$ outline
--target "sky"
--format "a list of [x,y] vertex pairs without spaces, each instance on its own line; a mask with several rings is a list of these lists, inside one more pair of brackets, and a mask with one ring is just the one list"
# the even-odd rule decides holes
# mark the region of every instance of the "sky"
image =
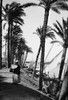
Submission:
[[[27,8],[24,10],[26,14],[26,15],[27,16],[23,17],[24,21],[25,24],[21,27],[23,31],[23,35],[26,41],[28,46],[32,48],[33,53],[29,54],[27,60],[31,61],[31,60],[35,61],[39,46],[40,42],[39,37],[36,35],[32,33],[37,31],[36,30],[36,29],[41,26],[43,25],[44,17],[44,9],[40,7],[31,7]],[[62,22],[62,18],[63,16],[65,20],[68,15],[68,12],[64,11],[65,12],[62,11],[60,15],[55,13],[56,12],[54,12],[50,10],[49,18],[48,22],[48,26],[49,25],[53,27],[53,23],[55,23],[57,19],[61,24]],[[61,51],[62,48],[61,45],[55,44],[57,45],[54,45],[46,61],[50,61],[59,51]],[[37,3],[40,1],[38,0],[3,0],[3,5],[7,4],[5,3],[10,3],[14,1],[19,2],[22,4],[29,2],[33,2]],[[49,38],[47,41],[46,39],[45,54],[45,58],[46,56],[47,55],[50,48],[51,48],[52,44],[50,43],[51,41]],[[59,39],[60,41],[60,39],[57,35],[57,39]],[[54,63],[53,66],[55,63],[54,61]],[[58,63],[58,60],[57,61]]]

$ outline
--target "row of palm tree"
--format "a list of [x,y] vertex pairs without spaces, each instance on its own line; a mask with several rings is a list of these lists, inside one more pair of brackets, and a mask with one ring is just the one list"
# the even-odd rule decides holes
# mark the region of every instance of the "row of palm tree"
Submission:
[[14,3],[9,4],[11,5],[8,4],[4,7],[3,8],[5,12],[4,16],[5,18],[8,22],[8,49],[9,47],[8,52],[8,63],[9,61],[8,66],[11,67],[11,57],[12,59],[11,54],[12,54],[11,51],[12,53],[11,47],[11,43],[12,45],[11,40],[11,36],[13,36],[12,29],[14,24],[17,24],[22,25],[24,23],[22,18],[21,17],[21,16],[25,16],[24,10],[22,8],[20,4],[21,3],[12,2]]
[[[23,9],[23,8],[20,3],[14,2],[10,3],[12,4],[6,4],[6,6],[4,7],[1,5],[0,7],[3,8],[3,13],[2,11],[1,19],[3,16],[3,20],[6,20],[8,23],[8,31],[5,37],[6,41],[7,41],[8,49],[8,67],[10,68],[13,63],[14,56],[17,50],[18,50],[17,54],[16,54],[19,61],[20,66],[21,64],[21,58],[22,54],[26,51],[26,55],[24,63],[25,63],[27,56],[28,52],[32,52],[31,48],[26,45],[26,42],[22,35],[23,32],[22,31],[20,27],[20,26],[24,24],[24,20],[21,18],[26,15]],[[4,23],[4,29],[5,27],[6,23],[5,25]],[[2,60],[2,55],[0,57]],[[0,48],[1,50],[3,49],[1,48]],[[2,35],[2,32],[1,33]],[[1,44],[2,46],[2,43]],[[1,54],[3,53],[0,53]]]

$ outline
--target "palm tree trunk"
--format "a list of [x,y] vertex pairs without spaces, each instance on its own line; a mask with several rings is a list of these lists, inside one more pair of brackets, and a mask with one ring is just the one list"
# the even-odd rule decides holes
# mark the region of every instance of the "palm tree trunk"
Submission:
[[25,66],[25,64],[28,54],[27,50],[26,52],[25,59],[24,58],[23,66]]
[[66,54],[67,50],[67,46],[66,48],[64,47],[62,56],[60,65],[59,76],[59,80],[60,80],[62,76],[63,68],[65,61]]
[[19,46],[18,49],[18,61],[21,69],[22,68],[21,64],[22,66],[21,62],[21,58],[22,54],[21,56],[21,50]]
[[14,62],[14,58],[13,49],[12,41],[11,43],[11,55],[12,53],[11,58],[11,64],[15,63]]
[[13,51],[13,46],[12,41],[13,33],[12,29],[13,23],[11,25],[11,64],[15,63],[14,62],[14,58]]
[[42,90],[42,86],[43,86],[42,82],[44,81],[42,81],[43,73],[44,64],[44,60],[45,48],[45,38],[47,26],[49,14],[49,7],[46,7],[44,16],[44,20],[43,29],[43,33],[41,39],[41,56],[40,67],[40,71],[39,84],[39,90],[43,91]]
[[33,78],[34,78],[36,70],[38,60],[41,49],[41,44],[40,44],[37,55],[35,63],[35,66],[33,74]]
[[2,0],[0,0],[0,70],[2,67]]
[[11,66],[11,25],[9,20],[8,25],[9,25],[8,30],[8,68],[12,67]]

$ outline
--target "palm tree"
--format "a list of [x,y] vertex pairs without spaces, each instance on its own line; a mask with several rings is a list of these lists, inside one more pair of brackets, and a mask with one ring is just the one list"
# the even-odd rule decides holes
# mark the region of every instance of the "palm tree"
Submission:
[[25,16],[24,10],[22,8],[20,3],[12,2],[9,6],[9,4],[6,5],[4,9],[5,13],[5,16],[8,21],[8,38],[9,36],[8,43],[8,67],[12,66],[11,65],[11,42],[12,28],[13,24],[16,23],[17,25],[17,23],[21,25],[24,23],[23,19],[20,17]]
[[[41,26],[39,29],[38,27],[35,33],[36,34],[39,36],[40,40],[40,44],[36,58],[34,71],[33,75],[33,79],[35,74],[35,73],[38,60],[40,54],[41,48],[41,37],[43,32],[43,28]],[[46,35],[45,38],[49,38],[54,39],[55,37],[52,31],[52,28],[48,26],[47,29]]]
[[18,50],[18,58],[19,64],[22,68],[21,61],[22,54],[24,54],[24,51],[26,47],[26,43],[25,45],[26,42],[24,38],[20,38],[17,46]]
[[[19,25],[13,25],[12,31],[13,35],[11,37],[11,44],[12,54],[11,58],[12,56],[12,64],[13,62],[14,56],[16,53],[16,51],[18,44],[19,41],[22,36],[22,31]],[[7,33],[5,37],[4,35],[4,37],[7,43],[8,39],[8,35]]]
[[2,67],[2,0],[0,0],[0,70]]
[[[63,41],[62,45],[63,47],[63,51],[60,65],[59,75],[59,79],[61,79],[63,70],[63,68],[65,60],[67,50],[68,46],[68,17],[67,20],[62,19],[62,24],[64,25],[62,25],[57,21],[56,20],[57,24],[55,22],[54,25],[56,29],[54,29],[54,30],[58,36],[60,36]],[[59,41],[58,40],[58,42],[59,42]],[[60,41],[60,43],[61,43],[61,42]]]
[[26,58],[27,60],[28,53],[32,53],[32,52],[31,48],[26,45],[25,44],[26,48],[25,46],[25,52],[26,52],[24,61],[23,66],[25,66]]
[[12,60],[11,58],[12,62],[13,64],[14,62],[13,61],[16,49],[19,39],[19,37],[22,37],[22,33],[23,33],[19,25],[14,25],[12,29],[11,44],[12,56],[11,55]]
[[[51,9],[56,12],[59,13],[60,13],[58,9],[67,10],[68,10],[68,6],[66,2],[64,2],[68,0],[40,0],[40,3],[38,4],[31,3],[33,4],[29,3],[27,3],[26,6],[27,7],[34,5],[35,6],[40,6],[44,8],[44,19],[43,28],[43,32],[41,38],[41,55],[40,68],[40,72],[39,85],[39,90],[42,90],[42,79],[43,75],[44,61],[45,47],[45,39],[47,27],[49,14],[50,9]],[[25,7],[24,6],[24,8],[25,8]]]

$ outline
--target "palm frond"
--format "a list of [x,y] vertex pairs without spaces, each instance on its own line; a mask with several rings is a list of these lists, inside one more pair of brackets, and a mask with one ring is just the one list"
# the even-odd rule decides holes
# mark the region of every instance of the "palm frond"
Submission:
[[13,21],[16,23],[19,23],[17,24],[23,25],[24,21],[23,24],[21,21],[17,20],[17,19],[16,17]]
[[63,26],[64,30],[67,25],[66,24],[66,20],[65,22],[64,18],[62,18]]
[[17,35],[21,33],[23,33],[23,32],[20,27],[21,26],[15,25],[14,26],[12,30],[13,30],[13,35]]
[[56,20],[56,21],[58,24],[61,30],[62,32],[63,30],[63,28],[60,23]]
[[42,1],[40,1],[39,6],[45,8],[46,3]]
[[21,5],[22,8],[26,8],[32,6],[39,6],[35,3],[28,3]]
[[51,9],[57,13],[60,14],[60,12],[57,7],[52,7]]
[[65,2],[61,2],[57,3],[58,10],[59,9],[64,10],[68,10],[68,4]]
[[63,45],[63,42],[56,40],[50,42],[53,43],[58,43],[62,45]]
[[57,34],[58,35],[62,38],[63,38],[63,32],[62,31],[56,23],[52,24],[54,25],[57,31],[55,31]]
[[56,0],[50,0],[50,4],[52,4],[58,1]]
[[46,34],[46,38],[51,38],[53,41],[55,38],[55,36],[53,32],[50,32]]

